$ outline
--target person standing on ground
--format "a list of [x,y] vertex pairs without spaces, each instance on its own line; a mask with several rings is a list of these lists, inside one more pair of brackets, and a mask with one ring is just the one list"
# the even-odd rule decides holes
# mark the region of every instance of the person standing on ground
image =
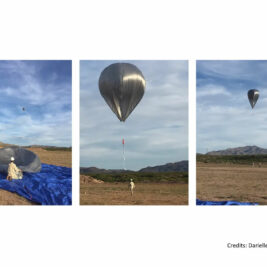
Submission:
[[131,194],[133,197],[133,193],[135,186],[135,185],[132,178],[131,180],[130,178],[130,186]]

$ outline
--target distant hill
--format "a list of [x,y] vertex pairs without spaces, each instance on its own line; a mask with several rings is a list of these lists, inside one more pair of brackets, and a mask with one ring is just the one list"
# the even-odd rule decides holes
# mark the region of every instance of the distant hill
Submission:
[[[172,163],[168,163],[164,165],[162,165],[151,167],[150,166],[145,168],[140,169],[138,172],[188,172],[188,161],[179,161],[181,162]],[[94,167],[82,167],[80,168],[80,172],[81,174],[90,173],[97,173],[101,174],[106,173],[114,173],[112,174],[118,173],[122,173],[131,172],[131,170],[111,169],[101,169]]]
[[35,144],[26,146],[22,146],[14,144],[10,144],[6,143],[0,141],[0,147],[9,147],[9,146],[13,147],[17,147],[19,146],[23,148],[38,148],[49,149],[54,150],[52,149],[59,150],[71,150],[71,147],[63,147],[55,146],[43,145],[39,145]]
[[3,147],[1,148],[6,147],[14,147],[18,145],[4,143],[2,142],[0,142],[0,147]]
[[166,165],[162,165],[151,167],[147,167],[140,170],[138,171],[141,172],[188,172],[188,161],[179,161],[181,162],[170,163],[164,164]]
[[224,150],[212,151],[205,154],[207,155],[261,155],[266,154],[267,156],[267,149],[261,148],[257,146],[243,146],[245,147],[229,148]]
[[24,148],[40,148],[51,151],[72,151],[72,147],[60,147],[54,146],[38,145],[31,145],[27,146],[21,146]]
[[[72,147],[64,147],[52,146],[42,145],[38,145],[34,144],[34,145],[23,146],[19,146],[26,149],[29,148],[42,148],[46,150],[57,151],[61,150],[64,151],[71,151],[72,149]],[[4,143],[0,141],[0,148],[7,147],[17,147],[20,145],[10,144]]]

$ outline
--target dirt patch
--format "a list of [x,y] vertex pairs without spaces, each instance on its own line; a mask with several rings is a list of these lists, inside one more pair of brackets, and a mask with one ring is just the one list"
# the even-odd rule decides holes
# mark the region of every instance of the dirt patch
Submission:
[[99,180],[96,179],[90,176],[84,175],[80,175],[80,183],[83,184],[87,184],[92,183],[99,184],[104,183],[103,181]]
[[197,163],[197,198],[202,200],[217,201],[226,201],[230,200],[244,202],[255,202],[263,205],[267,205],[267,167],[253,167],[249,165],[237,165],[206,163]]
[[0,190],[0,205],[33,205],[35,204],[22,197],[14,193],[10,193],[10,192],[4,190]]

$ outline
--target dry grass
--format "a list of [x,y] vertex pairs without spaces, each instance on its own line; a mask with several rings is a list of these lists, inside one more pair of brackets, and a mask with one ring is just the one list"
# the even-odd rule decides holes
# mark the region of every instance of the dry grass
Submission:
[[[42,163],[51,164],[59,166],[71,167],[72,165],[72,152],[70,151],[47,151],[41,148],[28,148],[30,149],[27,149],[32,151],[38,155]],[[20,196],[15,193],[11,193],[7,191],[3,190],[0,190],[0,205],[31,205],[35,204],[31,202]]]
[[42,163],[51,164],[59,166],[72,167],[72,152],[70,151],[48,151],[41,148],[30,148],[27,150],[30,150],[38,155]]
[[267,167],[260,167],[262,168],[254,167],[254,168],[250,165],[217,164],[213,163],[197,163],[197,198],[202,200],[217,201],[226,201],[231,200],[243,202],[255,202],[263,205],[267,205]]
[[83,205],[188,205],[188,185],[179,183],[137,183],[134,193],[132,197],[128,187],[128,183],[117,183],[104,183],[100,184],[92,183],[81,183],[80,190],[80,204]]

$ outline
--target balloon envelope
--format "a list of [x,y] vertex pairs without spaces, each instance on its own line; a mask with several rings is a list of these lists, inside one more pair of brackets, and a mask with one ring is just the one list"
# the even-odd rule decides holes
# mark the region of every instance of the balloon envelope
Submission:
[[99,89],[102,96],[111,109],[116,115],[120,121],[125,121],[138,104],[142,98],[144,94],[145,90],[145,79],[142,73],[135,65],[127,63],[116,63],[110,65],[102,71],[99,80]]
[[0,149],[0,172],[5,172],[6,174],[8,170],[8,166],[10,162],[11,157],[15,157],[15,163],[23,172],[27,172],[32,173],[40,172],[41,168],[41,162],[39,158],[36,154],[29,150],[21,148],[22,147],[6,147]]
[[252,108],[253,109],[259,97],[259,91],[256,89],[252,89],[248,91],[248,97],[250,104]]

